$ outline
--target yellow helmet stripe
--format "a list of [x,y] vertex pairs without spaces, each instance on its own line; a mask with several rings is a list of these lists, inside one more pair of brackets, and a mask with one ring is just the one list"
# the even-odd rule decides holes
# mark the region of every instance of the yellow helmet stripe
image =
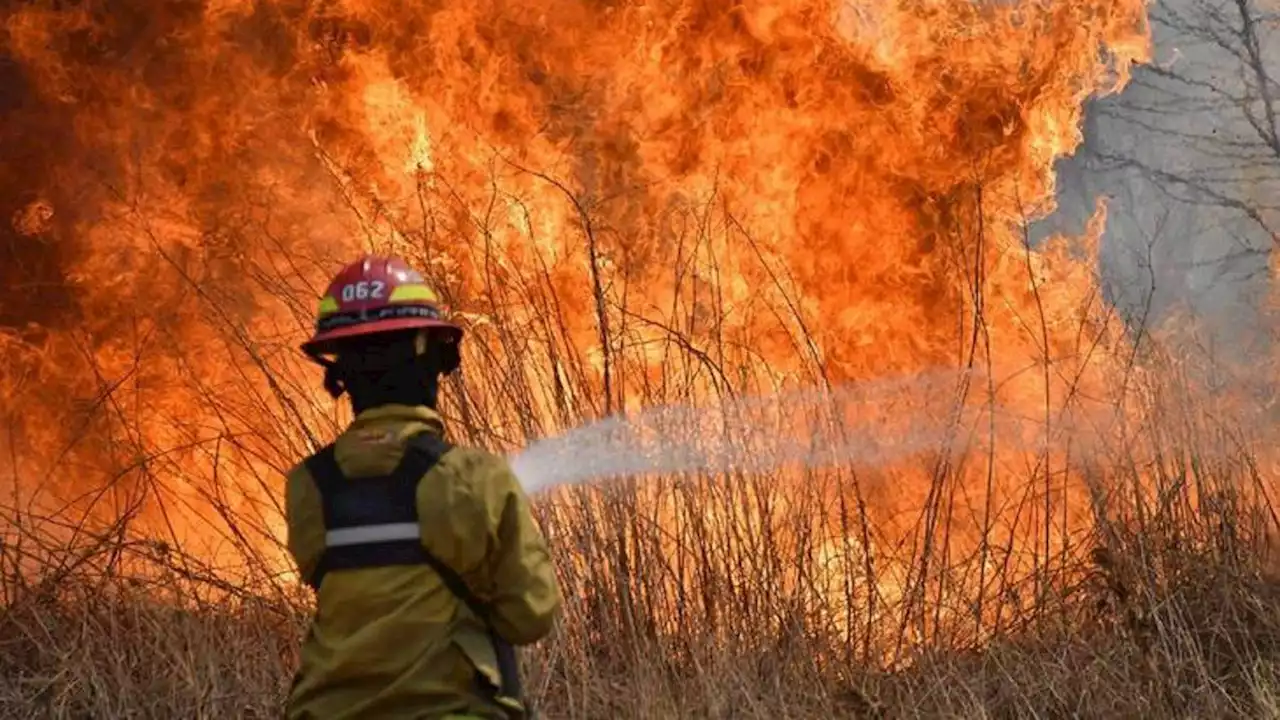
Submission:
[[416,284],[409,284],[396,287],[392,292],[388,301],[390,303],[413,302],[425,302],[435,304],[439,304],[439,298],[435,292],[426,285]]
[[337,312],[340,308],[336,299],[332,296],[325,296],[322,300],[319,306],[319,315],[326,315]]

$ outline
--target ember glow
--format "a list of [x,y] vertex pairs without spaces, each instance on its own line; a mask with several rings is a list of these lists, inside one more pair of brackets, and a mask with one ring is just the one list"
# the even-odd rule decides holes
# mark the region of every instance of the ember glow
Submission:
[[[0,371],[6,431],[1,475],[64,516],[91,511],[103,520],[134,498],[144,502],[137,526],[213,561],[232,547],[274,554],[281,472],[344,421],[297,352],[324,281],[355,252],[396,251],[422,267],[471,325],[465,375],[448,410],[460,439],[506,449],[619,410],[953,368],[979,368],[987,379],[968,402],[997,401],[1034,419],[1055,418],[1080,399],[1102,397],[1121,344],[1095,283],[1096,245],[1106,213],[1101,205],[1086,237],[1027,250],[1022,226],[1053,208],[1053,160],[1077,147],[1085,98],[1119,89],[1148,48],[1145,8],[1141,0],[824,2],[793,0],[615,2],[330,0],[36,0],[0,4],[0,87],[0,157],[0,340],[10,361]],[[928,477],[881,501],[887,515],[926,499]],[[996,471],[1035,464],[1009,456]]]

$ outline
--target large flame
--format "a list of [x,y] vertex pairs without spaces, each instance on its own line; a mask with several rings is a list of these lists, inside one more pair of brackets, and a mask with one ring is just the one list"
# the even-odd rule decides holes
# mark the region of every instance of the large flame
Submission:
[[[61,514],[140,498],[150,530],[261,549],[278,529],[279,474],[341,422],[296,351],[326,276],[361,250],[398,251],[424,267],[471,324],[466,380],[454,386],[450,412],[464,438],[504,448],[624,408],[793,386],[822,386],[946,367],[979,369],[999,405],[1047,422],[1078,398],[1103,395],[1114,343],[1094,277],[1102,207],[1083,244],[1057,238],[1046,250],[1026,247],[1024,227],[1053,208],[1052,161],[1077,147],[1083,101],[1120,87],[1148,47],[1141,0],[827,2],[792,0],[618,2],[306,0],[48,0],[0,5],[0,84],[18,91],[0,104],[0,337],[10,361],[0,373],[7,431],[2,466],[23,491],[58,497]],[[896,511],[909,501],[891,496],[872,500]]]

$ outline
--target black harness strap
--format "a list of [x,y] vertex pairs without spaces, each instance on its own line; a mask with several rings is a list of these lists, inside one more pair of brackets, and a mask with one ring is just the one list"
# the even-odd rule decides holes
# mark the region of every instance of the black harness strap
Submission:
[[[357,482],[349,482],[337,464],[333,445],[328,445],[305,462],[321,496],[326,533],[375,526],[418,524],[416,493],[422,479],[453,446],[431,433],[421,433],[408,440],[401,464],[388,476],[360,478]],[[485,626],[494,648],[501,680],[500,687],[495,688],[484,678],[481,684],[505,697],[525,703],[515,650],[492,626],[490,609],[475,594],[457,572],[425,548],[418,536],[326,547],[309,583],[316,591],[330,571],[405,565],[427,565],[435,571],[445,585]],[[526,704],[526,717],[533,717],[532,708]]]
[[[440,456],[426,456],[416,452],[407,452],[399,466],[388,476],[362,478],[356,483],[349,482],[337,464],[332,444],[323,449],[306,463],[321,495],[325,532],[393,523],[417,525],[416,494],[417,484],[438,460]],[[309,582],[316,591],[329,571],[390,566],[427,564],[426,552],[419,538],[415,537],[335,546],[327,546]]]

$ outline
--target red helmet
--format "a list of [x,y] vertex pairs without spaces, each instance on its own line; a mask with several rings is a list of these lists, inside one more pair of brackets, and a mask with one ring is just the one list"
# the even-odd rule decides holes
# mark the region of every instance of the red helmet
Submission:
[[332,351],[334,341],[385,332],[421,328],[442,328],[452,333],[454,342],[461,340],[463,330],[450,320],[450,311],[421,275],[400,258],[392,256],[366,256],[346,267],[335,276],[319,305],[315,333],[301,348],[311,355]]

